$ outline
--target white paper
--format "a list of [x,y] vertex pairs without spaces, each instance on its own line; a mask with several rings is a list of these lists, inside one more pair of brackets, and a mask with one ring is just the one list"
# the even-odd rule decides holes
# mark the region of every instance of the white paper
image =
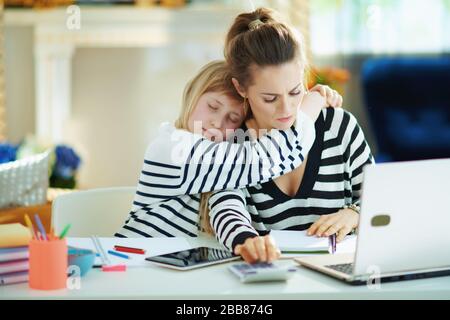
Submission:
[[[308,236],[305,231],[277,230],[271,230],[270,234],[271,234],[280,250],[287,253],[292,252],[300,252],[304,253],[321,251],[325,252],[329,252],[329,237],[324,237]],[[356,235],[346,236],[344,240],[336,245],[336,253],[343,253],[354,252],[356,247]]]
[[[112,265],[120,264],[124,264],[130,267],[135,267],[150,266],[149,262],[145,261],[146,257],[169,253],[193,248],[185,238],[98,238]],[[130,259],[126,259],[106,253],[110,250],[114,250],[114,245],[124,246],[143,249],[146,250],[145,254],[136,254],[125,252],[118,252],[130,256]],[[67,242],[68,246],[73,247],[94,250],[92,251],[97,252],[91,238],[67,238]],[[94,264],[97,266],[102,264],[100,257],[97,257]]]

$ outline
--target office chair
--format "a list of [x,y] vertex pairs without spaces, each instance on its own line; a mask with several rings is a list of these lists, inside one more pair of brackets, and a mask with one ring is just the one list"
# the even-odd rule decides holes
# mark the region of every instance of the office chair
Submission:
[[94,235],[105,237],[112,237],[123,225],[130,211],[136,189],[135,187],[115,187],[113,188],[104,188],[87,190],[61,195],[55,198],[52,205],[52,225],[57,235],[61,233],[63,229],[67,224],[72,224],[67,235],[73,237],[87,237]]

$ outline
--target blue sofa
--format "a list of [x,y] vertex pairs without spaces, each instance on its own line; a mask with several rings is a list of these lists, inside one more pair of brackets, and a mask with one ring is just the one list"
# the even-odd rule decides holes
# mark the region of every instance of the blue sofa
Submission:
[[396,57],[394,58],[377,58],[366,60],[362,69],[362,78],[363,94],[370,122],[376,138],[378,147],[376,158],[377,162],[413,160],[450,157],[450,58],[424,58]]

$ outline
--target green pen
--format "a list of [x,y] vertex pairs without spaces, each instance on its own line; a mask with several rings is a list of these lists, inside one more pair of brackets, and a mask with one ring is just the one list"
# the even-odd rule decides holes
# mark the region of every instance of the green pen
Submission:
[[63,239],[64,237],[67,233],[71,226],[69,223],[63,230],[59,237],[59,239]]

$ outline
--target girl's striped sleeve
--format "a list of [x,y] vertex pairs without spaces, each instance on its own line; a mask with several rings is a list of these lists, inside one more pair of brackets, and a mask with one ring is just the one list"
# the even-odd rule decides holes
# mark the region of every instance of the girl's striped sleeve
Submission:
[[[214,143],[200,135],[183,130],[175,129],[171,124],[163,124],[156,139],[148,146],[138,185],[136,202],[147,199],[141,203],[149,204],[150,199],[161,200],[184,194],[195,194],[217,190],[232,189],[255,185],[277,177],[291,171],[300,165],[308,153],[315,139],[315,130],[313,121],[300,111],[296,126],[284,131],[272,130],[258,139],[252,140],[247,136],[241,143],[227,142]],[[243,136],[236,136],[237,140]]]

